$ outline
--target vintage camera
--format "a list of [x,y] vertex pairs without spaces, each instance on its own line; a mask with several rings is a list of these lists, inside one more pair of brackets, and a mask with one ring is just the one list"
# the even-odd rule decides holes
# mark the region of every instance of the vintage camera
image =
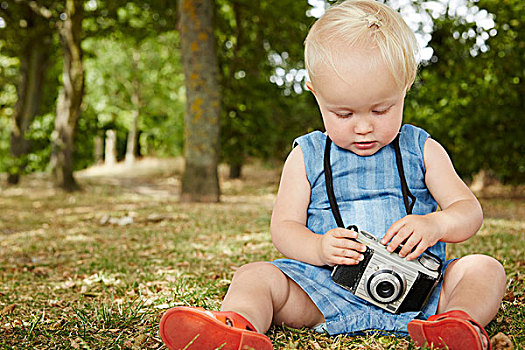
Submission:
[[410,311],[420,311],[425,305],[441,278],[442,263],[438,257],[425,253],[416,259],[409,261],[399,256],[400,247],[393,252],[388,252],[385,246],[379,243],[373,235],[364,231],[359,231],[356,241],[367,246],[363,261],[356,265],[337,265],[332,272],[332,280],[355,295],[389,312],[397,314]]

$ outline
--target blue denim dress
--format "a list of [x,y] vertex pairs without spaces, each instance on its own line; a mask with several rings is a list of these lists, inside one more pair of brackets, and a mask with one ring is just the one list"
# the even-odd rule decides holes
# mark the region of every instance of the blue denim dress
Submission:
[[[331,160],[335,196],[345,225],[355,225],[360,229],[374,234],[378,239],[382,238],[392,224],[406,215],[393,144],[387,145],[373,155],[365,157],[359,156],[332,143]],[[335,284],[331,279],[331,268],[315,266],[295,260],[287,259],[281,259],[271,262],[300,286],[310,297],[323,314],[326,322],[325,329],[330,334],[357,334],[370,331],[387,332],[402,335],[407,335],[407,324],[415,318],[426,319],[437,311],[441,282],[434,291],[424,309],[419,312],[408,312],[397,315],[385,311],[355,296],[349,291]],[[323,163],[323,158],[326,136],[318,130],[295,139],[294,146],[299,145],[303,153],[307,177],[311,188],[311,194],[307,217],[307,227],[316,234],[323,234],[337,226],[331,210],[326,191]],[[423,154],[424,145],[429,135],[426,131],[411,125],[402,125],[399,141],[405,175],[410,191],[416,198],[413,214],[422,215],[434,212],[437,208],[437,204],[424,184],[425,170]],[[444,261],[443,272],[450,261],[445,262],[446,254],[444,242],[439,242],[428,249]]]

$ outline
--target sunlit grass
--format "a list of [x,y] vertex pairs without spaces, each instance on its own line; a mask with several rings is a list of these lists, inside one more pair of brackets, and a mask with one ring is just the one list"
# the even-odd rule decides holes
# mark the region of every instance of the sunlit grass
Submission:
[[[19,188],[3,188],[0,194],[0,349],[156,349],[162,347],[158,334],[158,322],[167,308],[179,305],[201,306],[215,310],[219,308],[235,270],[247,262],[276,259],[281,256],[272,246],[268,228],[274,196],[278,182],[279,170],[252,167],[244,180],[222,180],[223,200],[218,204],[179,204],[177,196],[177,177],[166,174],[153,178],[150,174],[124,181],[121,187],[117,178],[82,178],[82,192],[67,194],[53,190],[42,177],[27,178]],[[525,227],[523,200],[499,198],[483,201],[486,219],[479,235],[467,242],[449,248],[449,256],[460,256],[473,253],[482,253],[494,256],[504,264],[508,278],[508,291],[499,314],[487,328],[491,336],[499,332],[507,333],[517,349],[525,346],[524,275],[525,269],[523,231]],[[383,336],[329,337],[305,329],[297,330],[284,327],[272,327],[268,333],[276,349],[409,349],[414,348],[408,339]]]

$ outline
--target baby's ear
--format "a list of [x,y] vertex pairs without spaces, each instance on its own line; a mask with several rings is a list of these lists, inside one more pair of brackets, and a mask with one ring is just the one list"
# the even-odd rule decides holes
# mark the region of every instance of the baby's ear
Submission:
[[315,94],[315,91],[311,82],[312,81],[307,81],[306,83],[306,87],[313,93]]

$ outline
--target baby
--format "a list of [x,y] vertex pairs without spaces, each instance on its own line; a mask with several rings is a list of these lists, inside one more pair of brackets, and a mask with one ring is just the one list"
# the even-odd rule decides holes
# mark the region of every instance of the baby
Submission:
[[[284,166],[271,222],[271,233],[274,245],[288,259],[248,264],[237,270],[219,313],[196,308],[179,307],[168,310],[161,320],[160,335],[170,349],[186,348],[190,343],[197,349],[240,349],[245,348],[272,349],[271,341],[264,334],[272,324],[293,327],[308,327],[330,334],[355,334],[380,331],[400,335],[409,334],[416,345],[432,344],[435,348],[447,346],[451,349],[490,349],[490,342],[484,328],[498,311],[505,289],[505,272],[500,263],[488,256],[472,255],[446,261],[445,244],[465,241],[476,233],[482,222],[482,212],[479,202],[456,173],[451,161],[443,147],[420,128],[402,124],[404,99],[415,78],[417,68],[415,36],[398,13],[378,2],[370,0],[347,0],[331,7],[312,27],[305,42],[305,59],[310,79],[306,86],[316,96],[326,132],[316,131],[298,138]],[[331,272],[334,265],[355,265],[361,261],[366,247],[357,241],[358,231],[338,227],[329,202],[323,161],[327,140],[334,193],[343,223],[372,233],[391,252],[397,251],[401,257],[411,261],[427,251],[442,259],[443,278],[421,310],[396,314],[388,312],[356,296],[332,281]],[[396,163],[395,145],[399,146],[402,164]],[[401,176],[406,180],[407,188],[403,188]]]

